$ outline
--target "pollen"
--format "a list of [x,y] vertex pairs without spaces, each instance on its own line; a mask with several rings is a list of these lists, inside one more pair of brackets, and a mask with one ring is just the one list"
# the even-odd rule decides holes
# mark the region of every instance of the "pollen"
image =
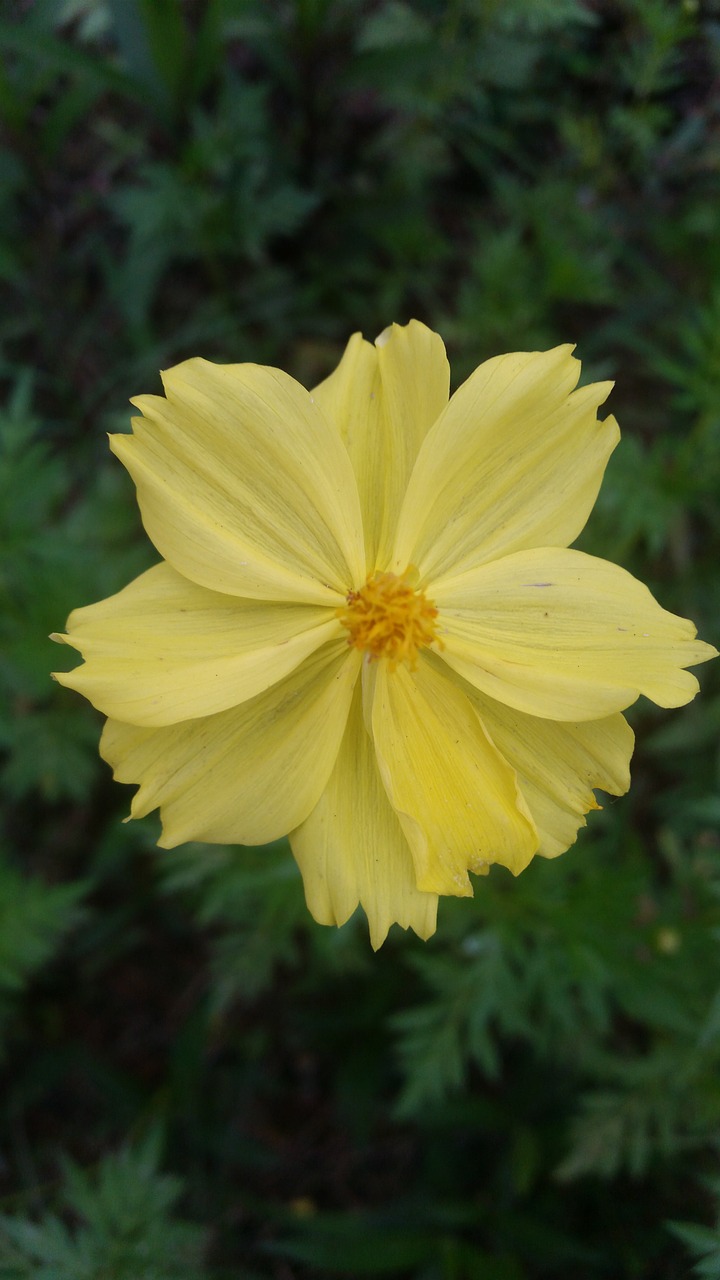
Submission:
[[438,610],[422,591],[414,587],[418,572],[410,566],[401,576],[386,572],[377,572],[370,576],[363,587],[348,594],[346,605],[336,611],[340,620],[349,632],[348,644],[367,653],[371,659],[386,659],[391,672],[404,662],[412,669],[416,667],[418,650],[434,643],[441,648],[445,647],[438,636],[436,626]]

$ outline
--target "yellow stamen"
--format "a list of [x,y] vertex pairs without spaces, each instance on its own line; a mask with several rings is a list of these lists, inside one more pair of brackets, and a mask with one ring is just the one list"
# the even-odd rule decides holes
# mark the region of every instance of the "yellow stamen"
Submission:
[[346,605],[337,610],[338,617],[350,633],[348,643],[358,649],[367,652],[371,659],[386,658],[391,672],[401,663],[406,662],[412,670],[416,667],[418,650],[433,643],[444,647],[437,634],[435,621],[438,616],[438,610],[422,591],[414,588],[413,579],[417,580],[417,571],[410,566],[401,576],[386,572],[377,572],[370,576],[363,587],[348,594]]

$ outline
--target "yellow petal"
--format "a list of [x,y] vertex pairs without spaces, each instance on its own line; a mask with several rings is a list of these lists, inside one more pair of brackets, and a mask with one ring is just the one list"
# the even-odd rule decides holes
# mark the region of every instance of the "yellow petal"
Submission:
[[365,531],[365,546],[368,571],[386,567],[390,557],[400,508],[417,453],[427,432],[448,402],[449,368],[442,339],[418,321],[412,321],[406,326],[392,325],[378,339],[374,346],[357,334],[352,337],[336,370],[311,393],[328,419],[338,428],[350,455],[357,480]]
[[415,885],[415,872],[410,849],[384,791],[378,772],[373,745],[363,722],[361,691],[358,683],[344,738],[332,775],[315,809],[290,837],[293,852],[302,873],[309,910],[318,923],[343,925],[360,902],[368,918],[372,946],[376,950],[384,941],[391,924],[395,922],[426,939],[436,930],[437,894],[420,892]]
[[585,524],[597,495],[607,460],[620,435],[614,418],[599,423],[595,413],[610,391],[610,382],[574,390],[581,369],[569,345],[544,353],[516,353],[488,360],[459,388],[428,435],[417,460],[400,517],[393,566],[396,572],[415,564],[423,580],[453,575],[502,555],[534,545],[566,545],[575,539]]
[[418,887],[424,891],[464,896],[473,894],[467,871],[484,873],[490,863],[501,862],[516,874],[527,865],[537,848],[537,833],[517,784],[515,773],[492,744],[470,702],[451,679],[436,671],[430,660],[421,660],[415,673],[403,666],[390,673],[385,662],[379,662],[373,710],[373,731],[381,777],[413,853]]
[[717,655],[713,647],[696,639],[695,625],[662,609],[644,585],[618,566],[574,550],[550,548],[519,552],[465,574],[433,585],[432,597],[440,612],[437,629],[444,642],[443,659],[479,690],[527,714],[558,720],[581,721],[601,718],[631,705],[641,692],[664,708],[688,703],[699,689],[696,678],[683,669]]
[[167,397],[143,396],[134,401],[145,417],[134,420],[134,434],[111,436],[111,447],[134,478],[145,528],[163,557],[185,576],[210,589],[253,598],[337,605],[350,588],[366,579],[357,488],[346,448],[303,387],[281,371],[251,364],[221,366],[193,358],[163,374]]
[[187,840],[258,845],[280,837],[301,823],[316,804],[331,774],[343,734],[361,660],[341,642],[333,642],[309,657],[296,671],[268,690],[239,706],[202,719],[156,729],[142,728],[110,720],[101,739],[101,755],[111,764],[117,781],[141,784],[130,809],[132,817],[141,817],[160,806],[163,830],[160,846],[168,849]]
[[584,826],[586,813],[599,807],[594,795],[593,787],[615,795],[625,794],[630,785],[629,764],[634,746],[634,734],[621,714],[582,723],[559,723],[526,715],[465,687],[496,747],[517,772],[518,781],[540,835],[539,854],[548,858],[561,854],[575,841],[579,827]]
[[61,684],[79,691],[107,716],[138,725],[159,726],[210,715],[253,697],[288,674],[312,652],[344,630],[331,609],[319,606],[246,600],[210,591],[185,579],[166,563],[152,568],[115,595],[96,604],[73,611],[68,621],[69,635],[53,637],[80,651],[86,661],[80,668],[54,676]]

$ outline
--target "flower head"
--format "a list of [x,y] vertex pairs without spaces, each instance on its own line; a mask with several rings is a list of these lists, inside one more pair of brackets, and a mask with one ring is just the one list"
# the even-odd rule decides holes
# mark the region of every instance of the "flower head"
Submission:
[[497,861],[518,874],[536,854],[553,857],[573,843],[599,788],[617,795],[628,789],[633,736],[621,712],[643,693],[665,708],[685,704],[699,687],[686,668],[716,655],[689,622],[664,611],[640,582],[610,563],[568,548],[588,519],[619,431],[613,417],[597,420],[610,383],[576,388],[580,367],[568,346],[489,359],[449,398],[449,370],[442,341],[421,323],[387,329],[374,346],[355,334],[334,373],[311,393],[278,369],[190,360],[163,374],[165,396],[140,396],[133,434],[111,436],[111,447],[135,480],[143,522],[163,560],[112,598],[73,612],[62,641],[81,651],[85,663],[56,679],[86,695],[108,718],[100,748],[119,781],[137,784],[132,817],[160,808],[163,848],[191,839],[260,844],[289,833],[311,912],[320,923],[342,924],[361,902],[377,947],[394,921],[426,938],[435,928],[438,895],[471,895],[470,873],[484,873]]

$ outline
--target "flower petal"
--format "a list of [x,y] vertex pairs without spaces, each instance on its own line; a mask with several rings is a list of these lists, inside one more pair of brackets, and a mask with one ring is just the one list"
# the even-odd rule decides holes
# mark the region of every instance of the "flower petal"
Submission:
[[328,607],[248,600],[213,592],[186,579],[165,563],[146,571],[115,596],[73,612],[68,621],[69,635],[52,637],[82,652],[86,664],[69,672],[54,675],[61,684],[79,691],[106,715],[138,725],[159,726],[210,715],[246,701],[288,674],[319,646],[342,633],[342,625]]
[[465,694],[426,659],[412,673],[404,665],[389,673],[386,662],[379,662],[373,710],[373,733],[382,780],[413,853],[418,887],[424,891],[464,896],[473,894],[467,871],[484,873],[490,863],[501,862],[516,874],[527,865],[537,848],[537,833],[519,789],[514,771],[492,744]]
[[697,630],[691,622],[663,610],[645,586],[616,565],[574,550],[550,548],[519,552],[465,574],[433,585],[433,599],[440,612],[439,630],[445,645],[442,658],[480,691],[528,714],[556,720],[581,721],[598,719],[631,705],[641,692],[664,708],[690,702],[699,688],[696,678],[683,669],[716,656],[713,647],[695,638]]
[[467,687],[467,693],[497,748],[517,772],[518,781],[540,835],[539,854],[548,858],[561,854],[575,842],[579,827],[586,825],[584,814],[599,807],[592,788],[599,788],[614,795],[624,794],[630,787],[629,762],[633,753],[634,733],[620,713],[599,720],[576,723],[559,723],[523,714]]
[[336,370],[311,393],[327,417],[339,430],[350,455],[357,480],[365,532],[365,546],[368,571],[387,567],[392,551],[398,516],[412,468],[426,433],[447,404],[449,388],[449,367],[442,339],[417,320],[405,326],[391,325],[377,340],[374,346],[357,334],[352,337]]
[[607,460],[620,435],[613,417],[599,423],[595,413],[610,391],[611,383],[594,384],[575,391],[581,364],[571,356],[572,346],[563,346],[545,353],[515,353],[488,360],[459,388],[425,440],[411,478],[399,521],[393,566],[396,572],[413,563],[424,580],[458,573],[497,557],[534,545],[567,545],[579,535],[595,502]]
[[167,849],[188,840],[259,845],[286,834],[303,821],[316,804],[327,783],[339,749],[359,668],[360,657],[335,641],[310,656],[297,670],[276,685],[239,706],[202,719],[156,729],[142,728],[110,720],[101,738],[101,756],[111,764],[117,781],[141,784],[131,806],[131,817],[142,817],[160,805],[163,830],[159,845]]
[[135,480],[145,528],[161,554],[183,575],[210,589],[253,598],[337,605],[350,588],[366,580],[357,488],[346,449],[305,389],[282,371],[250,364],[221,366],[193,358],[163,374],[167,398],[143,395],[134,401],[145,417],[133,420],[134,434],[110,436],[111,447]]
[[391,924],[396,922],[426,939],[436,930],[437,895],[417,890],[412,856],[399,822],[388,801],[378,771],[374,748],[363,722],[361,693],[359,681],[344,737],[332,775],[316,807],[290,837],[293,852],[302,873],[309,910],[318,923],[342,925],[350,917],[360,902],[368,917],[372,947],[376,950],[384,941]]

